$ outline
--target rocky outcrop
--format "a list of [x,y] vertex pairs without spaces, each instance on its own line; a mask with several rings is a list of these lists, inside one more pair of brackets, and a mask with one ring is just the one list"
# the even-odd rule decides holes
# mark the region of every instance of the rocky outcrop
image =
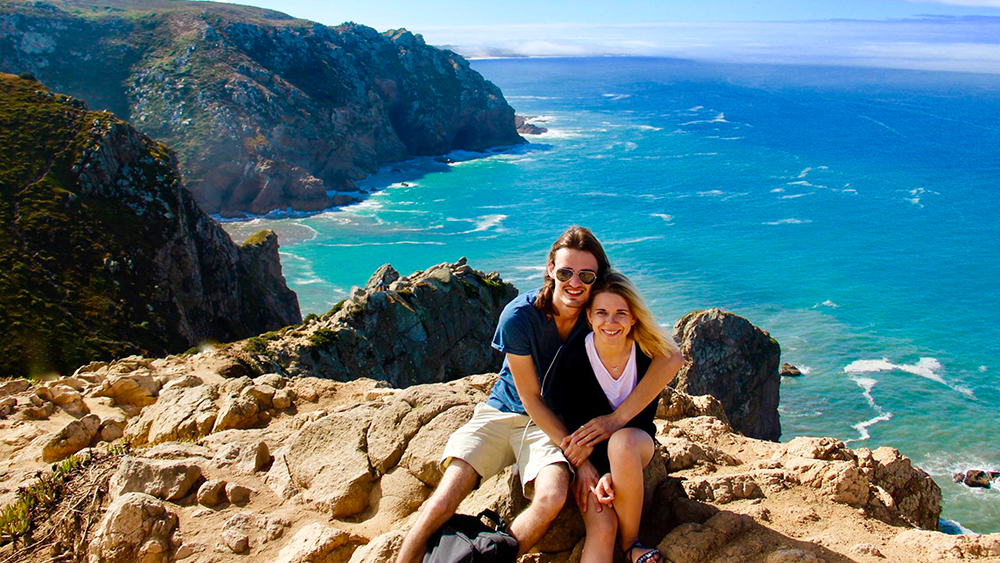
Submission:
[[777,441],[781,434],[780,423],[778,415],[780,346],[767,332],[758,328],[742,317],[715,308],[704,311],[689,313],[676,322],[674,329],[674,339],[679,343],[686,362],[672,383],[676,389],[692,395],[711,395],[719,399],[733,428],[749,437]]
[[522,135],[540,135],[548,132],[548,129],[544,127],[538,126],[530,122],[529,120],[533,119],[533,116],[527,116],[515,115],[515,126],[518,133]]
[[479,76],[460,55],[425,45],[422,37],[400,29],[380,33],[354,22],[331,28],[268,10],[208,3],[181,1],[157,4],[154,10],[144,2],[120,1],[112,8],[79,14],[69,7],[43,3],[2,5],[0,11],[0,72],[31,72],[49,86],[86,100],[93,107],[109,110],[177,150],[187,183],[199,204],[211,214],[265,213],[278,209],[315,210],[355,201],[355,181],[375,171],[379,165],[419,155],[443,154],[456,149],[481,151],[493,146],[523,143],[514,127],[514,113],[497,87]]
[[[55,371],[66,373],[92,360],[137,354],[156,355],[181,351],[209,339],[232,340],[301,321],[297,300],[282,278],[274,233],[257,234],[239,248],[198,206],[181,183],[171,151],[107,113],[86,111],[80,101],[51,93],[33,79],[0,75],[0,127],[3,147],[18,147],[0,159],[0,286],[0,326],[4,326],[4,338],[0,339],[0,373],[22,375]],[[130,392],[116,386],[114,393]]]
[[120,496],[112,503],[97,529],[89,546],[89,560],[104,563],[133,563],[139,561],[146,563],[165,563],[170,560],[172,545],[171,537],[177,526],[178,520],[176,514],[166,508],[163,502],[149,495],[134,492]]
[[472,269],[463,259],[451,264],[442,264],[402,277],[387,264],[378,270],[364,288],[354,288],[349,298],[321,317],[277,334],[265,335],[245,342],[242,348],[262,370],[275,370],[294,376],[311,375],[344,381],[361,376],[382,380],[398,388],[420,383],[447,381],[466,374],[499,369],[502,357],[490,347],[495,326],[503,307],[517,294],[511,284],[503,282],[496,273],[486,274]]

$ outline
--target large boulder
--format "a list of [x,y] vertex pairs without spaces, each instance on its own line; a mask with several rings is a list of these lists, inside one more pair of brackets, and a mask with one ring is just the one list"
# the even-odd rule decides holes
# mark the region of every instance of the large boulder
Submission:
[[316,522],[308,525],[299,530],[278,554],[275,563],[340,563],[348,561],[354,551],[364,540],[358,536],[330,526]]
[[45,444],[42,451],[42,459],[46,462],[53,462],[61,460],[83,449],[93,442],[98,433],[101,423],[98,415],[90,414],[71,422]]
[[215,424],[219,409],[214,403],[217,393],[214,387],[209,385],[200,385],[195,387],[177,387],[164,390],[156,403],[145,408],[140,416],[131,420],[125,430],[125,438],[134,445],[154,444],[175,440],[194,440],[209,434]]
[[109,494],[114,498],[128,493],[139,492],[164,500],[177,500],[183,498],[192,492],[194,486],[202,475],[201,469],[198,465],[183,461],[166,461],[152,460],[135,457],[127,457],[121,463],[117,471],[108,483]]
[[690,395],[711,395],[721,401],[728,419],[734,429],[748,437],[777,441],[781,434],[778,412],[780,378],[778,372],[780,361],[780,346],[767,332],[760,329],[744,318],[717,309],[689,313],[678,320],[674,328],[674,337],[679,343],[686,362],[672,383],[673,387]]

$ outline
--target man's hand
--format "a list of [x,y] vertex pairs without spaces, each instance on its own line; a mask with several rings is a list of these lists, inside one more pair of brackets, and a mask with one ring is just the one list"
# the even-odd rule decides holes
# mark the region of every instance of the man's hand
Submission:
[[594,448],[577,444],[573,442],[571,436],[566,436],[560,444],[562,450],[564,455],[573,466],[578,468],[588,459]]
[[595,418],[585,424],[576,430],[570,437],[573,442],[582,446],[592,447],[600,442],[608,439],[615,432],[624,426],[624,422],[619,421],[615,413]]
[[[576,476],[576,480],[573,485],[574,489],[574,494],[581,512],[587,512],[587,496],[594,492],[599,480],[599,475],[595,467],[589,461],[585,461],[577,470]],[[596,503],[596,512],[603,512],[603,505]]]
[[611,473],[610,472],[603,475],[599,480],[595,490],[595,495],[597,502],[603,505],[612,505],[615,497]]

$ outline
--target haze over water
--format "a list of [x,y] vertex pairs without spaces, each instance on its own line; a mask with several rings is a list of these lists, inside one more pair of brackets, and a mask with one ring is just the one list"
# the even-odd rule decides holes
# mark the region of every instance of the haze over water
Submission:
[[979,533],[1000,532],[1000,492],[952,484],[953,471],[1000,468],[994,432],[1000,410],[998,315],[1000,311],[1000,202],[994,192],[1000,172],[1000,77],[941,73],[784,66],[701,64],[662,58],[476,60],[472,65],[501,88],[514,109],[550,130],[527,145],[481,158],[458,154],[451,165],[424,158],[393,166],[361,183],[377,192],[360,204],[316,215],[258,219],[224,225],[240,241],[262,227],[278,231],[285,277],[299,296],[303,313],[324,313],[386,261],[404,274],[465,255],[477,270],[495,270],[523,291],[538,286],[548,244],[570,223],[588,225],[603,241],[614,265],[636,280],[660,322],[668,326],[687,311],[720,306],[771,332],[782,346],[782,361],[798,365],[807,375],[781,381],[783,442],[800,435],[831,435],[856,447],[895,446],[935,477],[945,494],[944,517]]

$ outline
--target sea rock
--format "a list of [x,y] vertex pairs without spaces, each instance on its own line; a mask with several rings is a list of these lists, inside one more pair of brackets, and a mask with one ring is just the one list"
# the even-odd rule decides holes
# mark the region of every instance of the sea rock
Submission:
[[767,333],[741,317],[715,308],[704,311],[689,313],[676,322],[673,337],[678,341],[686,362],[672,383],[672,387],[691,395],[712,395],[721,401],[729,421],[734,429],[749,437],[777,441],[781,434],[778,412],[780,345]]
[[502,356],[491,348],[492,336],[502,308],[516,295],[516,290],[496,275],[475,271],[461,260],[451,264],[441,264],[393,281],[385,291],[368,292],[360,289],[316,322],[306,323],[284,337],[269,343],[272,356],[289,374],[299,376],[320,374],[324,377],[345,381],[362,376],[385,381],[395,387],[451,380],[466,374],[499,370]]
[[523,116],[515,114],[515,121],[514,121],[517,132],[522,135],[540,135],[549,132],[547,128],[535,125],[529,122],[528,120],[533,118],[533,116]]
[[988,472],[981,470],[967,470],[961,482],[970,487],[987,488],[991,488],[992,480],[993,480]]
[[275,563],[314,563],[322,561],[346,561],[357,546],[364,542],[363,538],[331,526],[316,522],[308,525],[299,530],[278,554]]
[[101,422],[97,415],[89,414],[78,420],[74,420],[68,424],[56,435],[43,446],[42,453],[42,460],[48,462],[54,462],[64,459],[90,445],[97,435]]
[[779,371],[779,375],[783,377],[798,377],[802,375],[802,372],[795,366],[789,363],[782,363]]
[[112,477],[108,485],[109,494],[114,498],[128,493],[139,492],[164,500],[177,500],[187,496],[202,474],[198,465],[182,461],[159,461],[127,456],[122,462],[118,470]]
[[120,496],[112,502],[100,523],[89,546],[90,561],[99,561],[103,563],[165,563],[169,560],[172,546],[171,536],[178,523],[177,516],[168,510],[161,501],[149,495],[136,492],[130,492]]

